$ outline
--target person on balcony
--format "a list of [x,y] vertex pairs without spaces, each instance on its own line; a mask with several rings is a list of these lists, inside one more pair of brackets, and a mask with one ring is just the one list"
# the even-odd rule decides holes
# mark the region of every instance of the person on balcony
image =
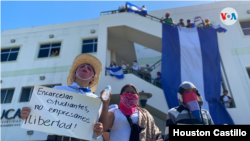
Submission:
[[103,90],[100,94],[101,99],[103,103],[103,109],[102,114],[100,118],[100,120],[103,124],[104,129],[105,131],[109,129],[110,131],[110,141],[163,141],[163,139],[161,139],[161,132],[157,126],[155,124],[154,119],[150,113],[145,109],[139,107],[139,93],[137,89],[134,85],[130,84],[126,84],[126,85],[122,87],[120,94],[120,99],[119,108],[115,108],[108,110],[111,96],[111,92],[109,97],[106,101],[102,99]]
[[50,57],[54,57],[55,55],[55,53],[52,49],[50,56]]
[[188,28],[192,28],[191,24],[191,20],[189,19],[188,18],[186,27]]
[[205,21],[205,26],[209,27],[210,25],[211,27],[211,24],[209,20],[209,19],[206,18]]
[[122,60],[120,67],[121,66],[123,70],[124,75],[125,74],[129,73],[128,72],[128,70],[125,70],[128,68],[129,64],[126,63],[125,60]]
[[179,24],[178,22],[177,26],[185,27],[185,25],[182,18],[181,20],[180,18]]
[[228,90],[224,90],[223,93],[224,94],[220,97],[220,101],[224,104],[224,106],[227,108],[233,107],[233,99],[229,96],[228,95]]
[[161,72],[157,72],[157,78],[155,80],[154,84],[158,87],[162,87],[161,82]]
[[170,19],[170,14],[168,13],[165,14],[165,18],[164,20],[162,16],[161,21],[162,22],[163,22],[169,25],[172,25],[173,23],[173,21],[171,17]]
[[143,76],[144,75],[140,74],[141,73],[140,70],[141,69],[138,65],[136,59],[133,63],[133,66],[131,67],[132,69],[132,73],[135,74],[135,75],[140,77],[141,79]]
[[151,78],[150,80],[151,74],[150,73],[153,69],[149,67],[149,64],[146,64],[146,66],[142,72],[147,76],[149,77],[145,77],[145,80],[149,82],[151,82]]
[[179,86],[177,95],[178,101],[180,106],[176,107],[173,108],[168,111],[166,122],[165,135],[164,141],[169,141],[169,125],[189,125],[187,124],[194,125],[214,125],[213,121],[211,117],[211,116],[207,110],[201,109],[201,107],[203,104],[203,100],[202,96],[198,93],[198,89],[190,82],[185,81]]
[[109,68],[114,68],[118,67],[114,61],[111,61]]

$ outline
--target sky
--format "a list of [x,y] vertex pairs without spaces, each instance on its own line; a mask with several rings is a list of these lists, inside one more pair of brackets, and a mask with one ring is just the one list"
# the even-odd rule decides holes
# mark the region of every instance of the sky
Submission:
[[[37,26],[68,22],[99,18],[101,12],[106,11],[117,10],[120,5],[125,5],[126,1],[1,1],[1,34],[3,30],[15,29],[20,28]],[[127,1],[140,7],[145,4],[147,10],[150,11],[180,7],[203,4],[208,3],[215,2],[213,1]]]

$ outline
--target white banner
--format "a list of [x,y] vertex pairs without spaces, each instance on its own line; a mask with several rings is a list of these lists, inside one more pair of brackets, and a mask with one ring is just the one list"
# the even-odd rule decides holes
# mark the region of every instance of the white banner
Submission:
[[80,94],[75,93],[56,89],[49,88],[41,86],[35,86],[32,95],[29,105],[31,111],[29,116],[23,123],[21,128],[29,129],[39,131],[60,135],[72,137],[81,139],[90,140],[92,139],[93,130],[94,124],[96,121],[101,101],[100,99],[94,98]]

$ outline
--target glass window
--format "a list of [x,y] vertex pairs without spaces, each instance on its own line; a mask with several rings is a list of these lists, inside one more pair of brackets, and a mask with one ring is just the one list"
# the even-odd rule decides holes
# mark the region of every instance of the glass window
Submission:
[[17,58],[19,50],[19,48],[14,48],[12,49],[2,49],[1,52],[1,62],[11,61],[15,61]]
[[41,45],[39,50],[38,57],[38,58],[51,57],[59,56],[60,51],[61,43],[53,43],[55,44],[51,44]]
[[21,94],[20,102],[29,102],[33,91],[33,87],[29,88],[23,88]]
[[[22,91],[21,95],[20,102],[29,102],[31,98],[33,92],[33,88],[35,87],[31,87],[27,88],[23,88]],[[62,84],[54,84],[52,85],[43,85],[46,87],[53,88],[55,86],[59,86]]]
[[7,89],[5,90],[1,90],[1,104],[4,103],[11,103],[14,92],[14,89]]
[[97,39],[92,39],[90,40],[83,40],[82,49],[82,53],[86,53],[97,52]]
[[240,23],[242,30],[245,36],[246,35],[250,35],[250,20],[248,21],[246,21],[242,22],[244,21],[240,22]]

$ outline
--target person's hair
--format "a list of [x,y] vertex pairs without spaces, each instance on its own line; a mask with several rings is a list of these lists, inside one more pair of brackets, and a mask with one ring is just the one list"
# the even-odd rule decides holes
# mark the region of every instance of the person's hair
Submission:
[[120,94],[121,96],[122,94],[125,90],[126,88],[131,87],[135,90],[136,93],[139,97],[139,93],[136,87],[132,84],[126,84],[126,85],[122,87]]
[[114,63],[114,66],[116,66],[116,63],[114,61],[111,61],[110,66],[111,68],[112,66],[112,62]]
[[187,23],[190,23],[192,21],[189,19],[188,18]]
[[157,72],[157,76],[159,74],[160,76],[161,72]]
[[138,106],[140,106],[139,95],[139,93],[136,87],[132,84],[126,84],[126,85],[122,87],[120,94],[121,96],[122,94],[126,89],[126,88],[131,87],[134,89],[138,97],[137,107]]
[[134,62],[138,63],[137,62],[136,59]]
[[224,90],[223,93],[226,92],[228,92],[228,90]]

